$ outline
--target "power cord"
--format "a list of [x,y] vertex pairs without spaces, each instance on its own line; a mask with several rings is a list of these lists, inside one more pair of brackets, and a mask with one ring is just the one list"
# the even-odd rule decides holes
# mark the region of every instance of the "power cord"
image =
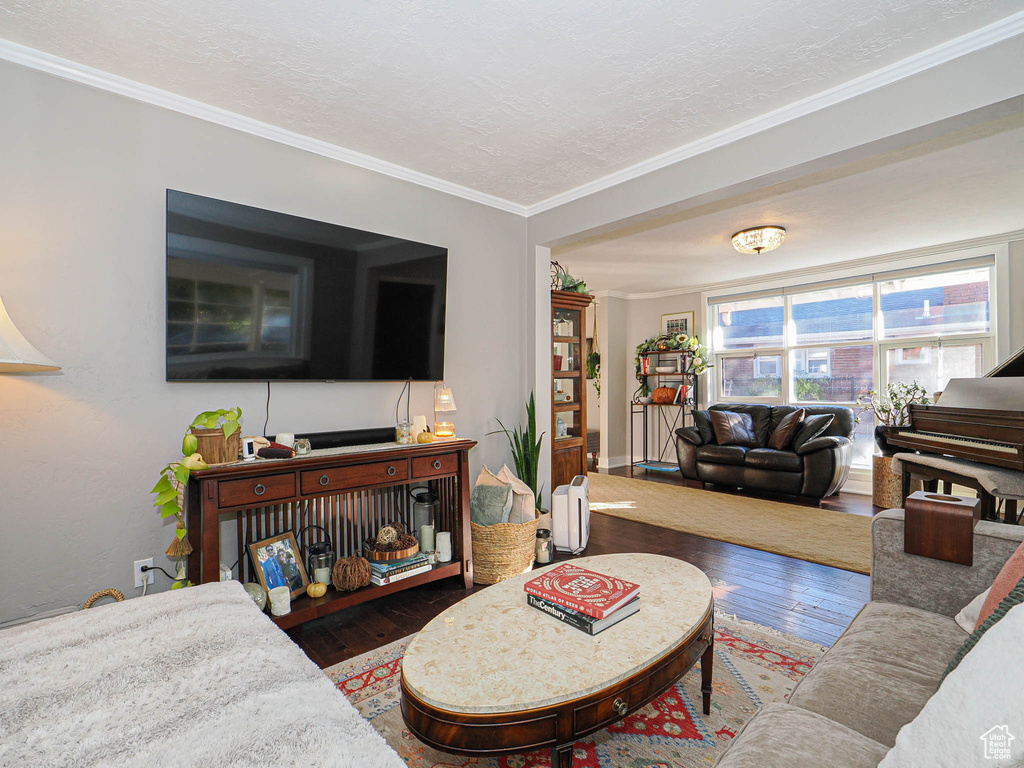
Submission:
[[[146,565],[140,566],[140,570],[144,573],[153,570],[158,570],[173,581],[177,581],[177,578],[168,573],[165,569],[159,566],[151,566]],[[145,581],[143,587],[145,591]]]
[[269,420],[269,412],[271,396],[271,383],[268,379],[267,386],[266,416],[264,428],[262,434],[266,437]]
[[399,413],[402,397],[408,393],[406,400],[406,421],[410,421],[410,411],[411,387],[412,379],[409,379],[404,382],[403,387],[396,402],[396,410],[395,423],[399,424]]

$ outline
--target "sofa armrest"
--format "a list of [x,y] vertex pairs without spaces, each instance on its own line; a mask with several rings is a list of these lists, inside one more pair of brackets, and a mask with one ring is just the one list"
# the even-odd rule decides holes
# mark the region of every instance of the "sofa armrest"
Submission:
[[699,430],[695,427],[691,426],[677,429],[675,434],[679,437],[695,446],[699,446],[705,444]]
[[820,436],[806,442],[797,449],[796,453],[800,455],[805,455],[816,451],[841,447],[846,444],[851,442],[848,438],[840,436]]
[[676,430],[675,435],[676,452],[681,474],[684,479],[691,480],[698,480],[695,451],[697,446],[702,445],[703,441],[698,430],[694,427],[684,427]]
[[901,508],[878,513],[872,522],[872,554],[871,599],[910,606],[953,617],[976,596],[991,586],[1002,566],[1024,540],[1024,527],[980,520],[975,528],[973,546],[973,566],[967,566],[904,553],[904,512]]

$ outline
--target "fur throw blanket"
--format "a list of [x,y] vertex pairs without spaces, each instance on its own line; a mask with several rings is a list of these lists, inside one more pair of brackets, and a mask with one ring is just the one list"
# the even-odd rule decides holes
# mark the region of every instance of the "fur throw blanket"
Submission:
[[238,582],[232,581],[161,593],[0,631],[0,766],[165,766],[206,768],[224,766],[335,766],[339,768],[404,768],[404,763],[312,662],[255,605]]

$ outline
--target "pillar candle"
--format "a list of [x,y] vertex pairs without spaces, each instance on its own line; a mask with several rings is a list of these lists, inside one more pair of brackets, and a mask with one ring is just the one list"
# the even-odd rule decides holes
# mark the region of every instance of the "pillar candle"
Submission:
[[433,551],[435,547],[434,538],[434,526],[429,524],[425,525],[422,525],[420,529],[420,541],[421,549],[426,552]]
[[414,441],[418,438],[419,434],[426,431],[426,426],[427,424],[425,415],[418,415],[413,417],[413,437]]

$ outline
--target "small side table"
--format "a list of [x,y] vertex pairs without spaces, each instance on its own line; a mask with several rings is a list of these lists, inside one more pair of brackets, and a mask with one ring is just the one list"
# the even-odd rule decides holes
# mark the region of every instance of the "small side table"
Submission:
[[[900,474],[893,472],[891,466],[893,457],[874,455],[873,460],[872,483],[872,502],[874,506],[884,509],[902,508],[903,504],[902,478]],[[922,490],[924,484],[919,480],[913,480],[911,491]]]

